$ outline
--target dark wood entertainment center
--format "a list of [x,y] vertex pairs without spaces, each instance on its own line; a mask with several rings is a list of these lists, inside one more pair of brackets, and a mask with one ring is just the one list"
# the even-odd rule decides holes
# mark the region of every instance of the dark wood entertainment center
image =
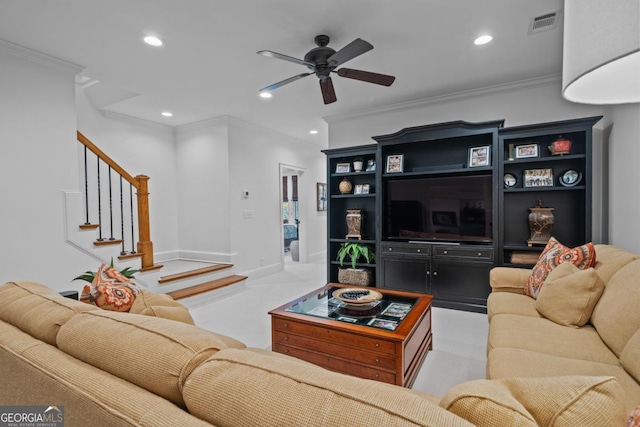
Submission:
[[[339,265],[336,255],[341,245],[346,242],[347,228],[345,217],[348,209],[360,209],[364,212],[361,243],[369,244],[376,249],[377,263],[357,266],[374,270],[376,287],[432,294],[434,306],[486,313],[486,300],[490,291],[488,271],[495,266],[527,266],[512,263],[512,254],[540,253],[544,246],[527,244],[530,234],[528,219],[529,210],[541,201],[545,206],[554,208],[553,236],[566,245],[576,246],[592,239],[592,128],[602,117],[587,118],[505,128],[503,120],[475,123],[459,121],[406,128],[389,135],[374,136],[375,144],[327,150],[328,217],[328,282],[337,282]],[[548,147],[560,139],[571,140],[570,152],[561,155],[552,153]],[[375,162],[374,171],[370,167],[356,173],[353,168],[354,159],[362,160],[365,165]],[[347,195],[339,192],[339,185],[345,179],[349,180],[353,188]],[[387,168],[389,156],[399,162]],[[566,177],[579,176],[576,182]],[[355,190],[367,187],[367,192]]]

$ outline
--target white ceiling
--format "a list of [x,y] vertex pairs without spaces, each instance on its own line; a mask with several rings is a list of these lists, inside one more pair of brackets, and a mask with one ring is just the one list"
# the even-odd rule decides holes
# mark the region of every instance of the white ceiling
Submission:
[[[562,73],[562,18],[555,29],[528,35],[531,18],[562,10],[562,0],[325,0],[318,1],[299,0],[0,0],[0,38],[84,66],[82,75],[99,82],[85,89],[96,106],[101,109],[174,126],[226,115],[266,127],[300,140],[326,145],[328,127],[322,117],[337,116],[458,92]],[[338,102],[324,106],[317,78],[311,76],[277,89],[270,101],[258,97],[258,89],[308,70],[304,66],[258,55],[257,50],[270,50],[299,58],[315,46],[313,39],[318,33],[331,36],[330,46],[337,50],[359,37],[371,43],[375,48],[343,66],[397,76],[391,88],[333,76]],[[155,34],[167,42],[164,48],[151,48],[140,41],[144,34]],[[472,40],[484,33],[490,33],[495,38],[489,45],[475,46]],[[173,118],[164,118],[159,113],[165,110],[173,112]],[[317,136],[308,134],[312,127],[321,131]]]

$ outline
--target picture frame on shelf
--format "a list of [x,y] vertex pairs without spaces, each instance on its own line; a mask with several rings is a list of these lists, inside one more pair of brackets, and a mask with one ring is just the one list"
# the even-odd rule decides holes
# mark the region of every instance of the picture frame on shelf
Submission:
[[327,184],[318,182],[316,185],[317,195],[317,211],[326,211],[327,209]]
[[490,166],[490,156],[491,146],[482,146],[469,148],[469,152],[468,165],[469,168],[474,167]]
[[366,169],[364,170],[369,171],[375,171],[376,169],[376,164],[375,160],[371,159],[367,161]]
[[387,155],[386,169],[386,173],[403,173],[403,165],[404,155],[402,154]]
[[544,187],[554,187],[553,172],[551,168],[544,168],[542,169],[530,169],[524,170],[523,186],[527,188]]
[[336,168],[336,173],[347,173],[351,172],[351,164],[347,162],[343,163],[337,163]]
[[356,186],[355,184],[354,195],[364,194],[363,193],[363,185],[361,184],[357,184]]
[[539,147],[537,143],[531,143],[529,144],[519,145],[515,147],[515,159],[534,158],[539,157]]
[[370,184],[363,184],[362,187],[362,194],[369,194],[370,192]]

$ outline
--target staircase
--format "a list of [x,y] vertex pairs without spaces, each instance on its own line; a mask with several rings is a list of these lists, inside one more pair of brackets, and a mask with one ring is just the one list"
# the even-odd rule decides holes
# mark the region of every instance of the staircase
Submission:
[[[109,263],[112,258],[118,271],[128,267],[140,270],[135,276],[136,283],[149,290],[170,295],[175,299],[181,299],[202,294],[243,282],[247,277],[233,273],[233,264],[178,259],[165,261],[161,264],[154,263],[153,245],[150,238],[149,211],[147,182],[149,178],[143,175],[132,176],[123,169],[78,131],[78,141],[84,145],[84,170],[85,186],[84,193],[64,191],[65,207],[65,241],[96,260],[95,270],[102,262]],[[134,244],[137,233],[138,242]]]

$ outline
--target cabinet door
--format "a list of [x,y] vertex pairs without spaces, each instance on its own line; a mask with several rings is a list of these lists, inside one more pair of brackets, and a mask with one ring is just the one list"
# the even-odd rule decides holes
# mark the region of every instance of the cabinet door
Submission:
[[419,260],[408,258],[399,259],[393,258],[383,258],[384,274],[382,286],[383,288],[407,291],[423,293],[429,293],[428,282],[429,268],[430,264],[429,260]]
[[433,295],[442,300],[453,301],[466,304],[479,305],[486,306],[486,301],[490,292],[489,277],[489,272],[493,265],[492,263],[432,260],[431,284],[433,289]]

